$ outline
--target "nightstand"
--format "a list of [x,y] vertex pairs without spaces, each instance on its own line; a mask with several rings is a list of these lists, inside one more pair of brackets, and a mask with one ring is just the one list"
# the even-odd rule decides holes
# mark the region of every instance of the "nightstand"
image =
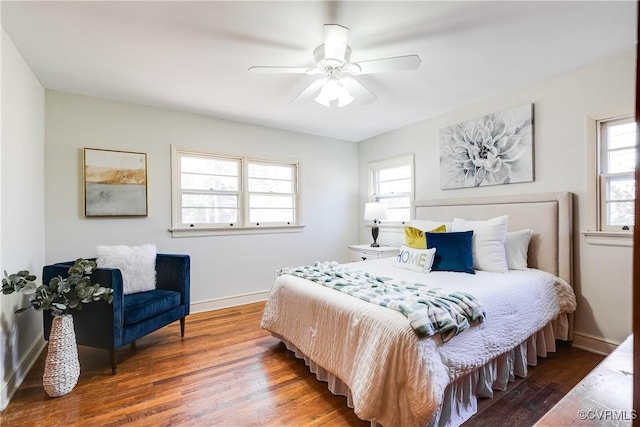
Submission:
[[399,248],[389,246],[371,247],[370,244],[365,244],[361,245],[353,245],[349,247],[351,254],[351,262],[370,260],[393,257],[397,256],[399,252]]

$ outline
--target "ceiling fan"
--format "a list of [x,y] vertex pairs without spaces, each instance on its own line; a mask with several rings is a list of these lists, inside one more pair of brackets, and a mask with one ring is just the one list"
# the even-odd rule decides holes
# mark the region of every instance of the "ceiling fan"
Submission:
[[355,62],[351,62],[351,49],[347,43],[350,32],[349,28],[336,24],[326,24],[323,26],[324,32],[324,43],[316,48],[313,53],[317,65],[313,68],[299,67],[273,66],[253,66],[249,68],[249,72],[260,73],[294,73],[321,76],[288,103],[290,104],[298,100],[311,98],[317,94],[315,101],[327,107],[337,103],[339,108],[353,102],[354,96],[363,104],[368,104],[376,100],[377,96],[353,78],[359,75],[392,71],[413,70],[420,66],[421,61],[417,54]]

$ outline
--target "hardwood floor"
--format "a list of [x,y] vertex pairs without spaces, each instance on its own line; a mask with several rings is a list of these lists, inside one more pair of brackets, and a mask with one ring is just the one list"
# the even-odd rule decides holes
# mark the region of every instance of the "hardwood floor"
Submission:
[[[41,387],[46,351],[42,354],[6,409],[0,415],[0,424],[8,426],[116,426],[120,425],[163,426],[365,426],[370,424],[359,420],[347,405],[344,397],[331,395],[325,384],[316,380],[302,361],[294,357],[281,343],[259,327],[264,302],[239,307],[190,315],[187,319],[185,339],[180,339],[179,321],[137,341],[137,348],[134,352],[127,346],[118,351],[118,374],[111,375],[107,351],[79,347],[81,374],[77,387],[65,396],[50,399]],[[480,402],[478,414],[464,426],[531,425],[538,419],[602,360],[601,356],[563,345],[559,351],[540,361],[538,367],[530,367],[528,378],[515,381],[508,389]]]

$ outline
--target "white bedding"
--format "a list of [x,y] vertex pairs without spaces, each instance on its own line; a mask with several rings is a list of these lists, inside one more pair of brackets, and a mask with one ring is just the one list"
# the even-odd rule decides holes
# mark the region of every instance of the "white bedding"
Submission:
[[309,358],[341,379],[350,389],[355,413],[361,418],[392,426],[426,425],[440,406],[445,386],[515,347],[562,313],[575,311],[575,297],[570,286],[559,278],[538,270],[512,271],[505,273],[492,273],[477,271],[475,275],[446,272],[419,273],[394,267],[394,258],[346,264],[348,268],[368,271],[374,274],[437,287],[467,292],[475,296],[484,306],[487,320],[443,344],[436,338],[418,339],[402,314],[358,299],[303,279],[285,275],[277,279],[267,302],[262,322],[263,327],[292,344]]
[[[376,262],[363,262],[346,264],[349,268],[369,271],[378,275],[392,277],[398,280],[420,283],[431,286],[470,293],[481,302],[487,314],[487,321],[456,336],[454,345],[440,345],[438,350],[445,364],[449,369],[449,378],[454,380],[519,344],[525,338],[540,329],[560,313],[570,313],[576,310],[576,302],[573,290],[564,280],[543,271],[532,269],[521,271],[510,270],[506,273],[494,273],[476,270],[476,275],[450,272],[432,272],[428,274],[422,274],[394,267],[394,259],[387,258]],[[420,346],[424,345],[425,340],[421,339]]]

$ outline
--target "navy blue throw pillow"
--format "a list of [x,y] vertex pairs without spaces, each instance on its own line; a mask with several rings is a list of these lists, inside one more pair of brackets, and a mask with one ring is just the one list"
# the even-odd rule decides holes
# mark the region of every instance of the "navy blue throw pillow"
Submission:
[[473,231],[457,232],[435,233],[426,232],[427,249],[436,248],[432,271],[447,271],[462,272],[471,274],[475,274],[473,267],[472,240]]

